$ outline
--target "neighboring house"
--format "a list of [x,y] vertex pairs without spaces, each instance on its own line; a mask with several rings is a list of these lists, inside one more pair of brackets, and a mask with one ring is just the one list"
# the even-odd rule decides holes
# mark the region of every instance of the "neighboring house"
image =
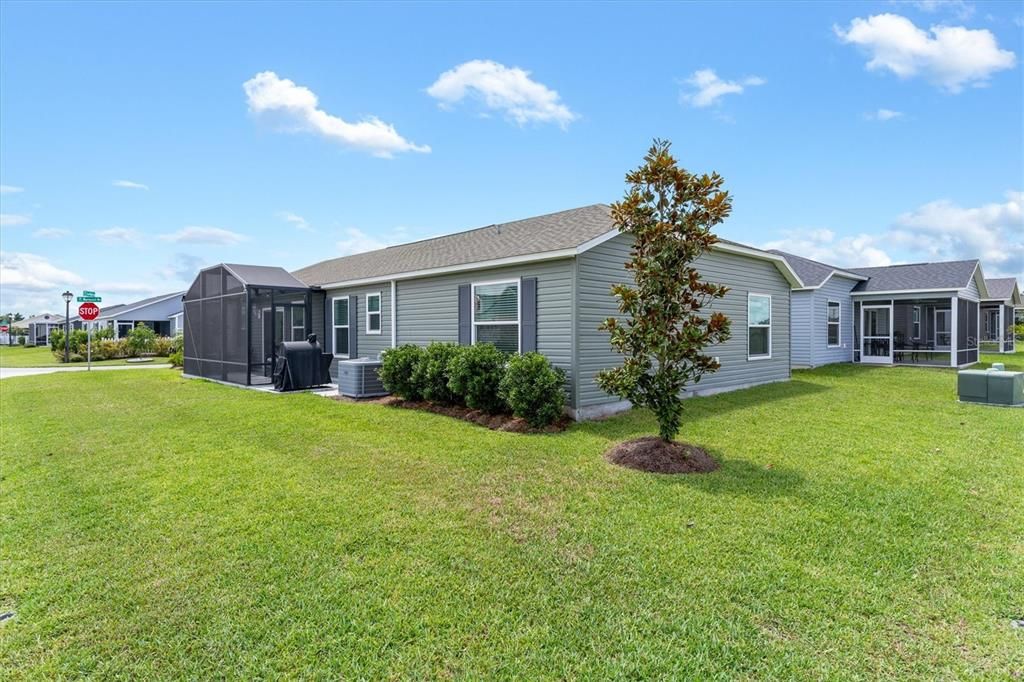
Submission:
[[49,336],[52,331],[63,327],[65,318],[63,316],[50,314],[44,314],[28,318],[17,323],[17,326],[27,329],[27,345],[47,345],[49,342]]
[[981,349],[1004,353],[1015,353],[1014,310],[1024,305],[1016,278],[985,278],[988,295],[982,298],[980,307],[981,321]]
[[874,364],[920,364],[961,367],[976,363],[979,358],[980,322],[980,300],[988,295],[979,260],[965,260],[851,269],[856,273],[867,276],[869,280],[859,283],[853,290],[855,330],[858,346],[855,350],[855,361]]
[[158,336],[173,336],[177,330],[175,316],[180,316],[183,310],[182,297],[185,292],[180,291],[152,297],[131,303],[101,308],[101,314],[95,321],[97,327],[105,326],[114,329],[115,338],[122,338],[128,335],[137,324],[142,323],[153,329]]
[[[279,269],[225,264],[201,271],[185,300],[185,354],[188,373],[241,383],[266,383],[268,365],[276,356],[276,340],[301,338],[314,331],[336,359],[378,356],[383,350],[407,343],[424,345],[437,340],[467,345],[487,341],[508,352],[538,351],[566,372],[566,389],[571,412],[578,420],[626,409],[629,405],[596,386],[596,373],[622,361],[598,326],[606,317],[618,315],[617,300],[609,293],[612,284],[630,281],[623,264],[629,259],[631,239],[615,230],[607,205],[600,204],[324,261],[288,274]],[[782,256],[724,240],[696,263],[704,279],[729,287],[727,295],[713,305],[732,321],[732,337],[706,352],[720,359],[721,369],[690,388],[688,394],[707,394],[790,379],[790,290],[804,284]],[[247,299],[234,314],[208,318],[203,305],[226,306],[228,285]],[[222,325],[221,343],[208,342],[206,334],[192,334],[193,325]],[[227,338],[249,339],[248,349],[228,363],[224,358],[225,349],[240,347]],[[267,302],[258,306],[252,302],[261,279],[268,279],[261,291]]]
[[803,286],[791,292],[791,341],[792,363],[794,367],[809,368],[831,363],[853,362],[855,349],[853,300],[851,293],[855,286],[867,280],[866,276],[782,251],[770,250],[786,259],[802,281]]

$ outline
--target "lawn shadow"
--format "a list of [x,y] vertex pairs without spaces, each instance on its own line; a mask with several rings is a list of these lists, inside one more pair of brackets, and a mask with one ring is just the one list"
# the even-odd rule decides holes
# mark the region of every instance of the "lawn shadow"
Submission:
[[804,497],[806,480],[802,473],[795,469],[784,467],[768,466],[751,462],[747,460],[722,457],[721,452],[710,450],[710,454],[721,464],[721,468],[713,472],[705,474],[649,474],[641,472],[634,472],[639,476],[645,476],[652,485],[660,487],[686,486],[709,494],[751,498]]

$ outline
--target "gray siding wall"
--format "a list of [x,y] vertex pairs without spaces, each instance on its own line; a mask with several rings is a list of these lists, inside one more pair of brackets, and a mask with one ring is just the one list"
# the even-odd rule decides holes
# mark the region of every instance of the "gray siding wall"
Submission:
[[792,291],[791,296],[791,349],[793,366],[806,367],[813,367],[812,340],[814,332],[812,323],[813,309],[815,298],[815,291]]
[[144,321],[167,322],[170,315],[183,312],[183,302],[181,296],[176,296],[169,299],[151,304],[122,314],[118,314],[110,318],[100,318],[101,321],[111,320],[118,321],[131,321],[135,322]]
[[[850,292],[858,281],[838,276],[834,276],[818,289],[813,291],[813,304],[810,310],[810,367],[839,362],[853,362],[853,304]],[[829,348],[827,341],[827,305],[830,300],[840,302],[840,347]],[[794,349],[796,345],[795,338],[798,332],[798,321],[794,315],[793,325]],[[798,363],[794,355],[794,364]]]
[[968,286],[962,290],[962,295],[972,300],[977,301],[980,299],[980,293],[974,278],[972,278]]
[[[357,325],[357,339],[356,356],[376,358],[383,350],[391,347],[391,297],[390,282],[384,282],[380,284],[342,289],[325,290],[325,298],[323,304],[324,345],[325,351],[333,354],[334,335],[333,324],[333,299],[342,296],[356,296]],[[381,293],[381,334],[368,334],[366,330],[366,295]],[[331,375],[333,380],[337,381],[337,357],[331,364]],[[314,314],[314,328],[318,322]]]
[[[715,304],[714,309],[722,312],[732,321],[732,337],[726,342],[706,351],[718,357],[722,366],[715,374],[707,375],[694,388],[693,393],[711,392],[788,379],[790,375],[790,285],[771,262],[715,251],[702,257],[696,264],[704,279],[730,287],[729,293]],[[629,259],[630,237],[620,235],[578,256],[577,379],[578,407],[585,407],[619,402],[620,398],[604,393],[595,383],[597,371],[619,364],[620,356],[611,349],[606,332],[598,331],[597,326],[604,318],[618,315],[617,300],[608,292],[611,284],[626,281],[625,261]],[[772,359],[747,360],[747,293],[771,294],[772,298]]]
[[432,341],[458,342],[458,285],[527,277],[537,277],[537,350],[567,374],[567,389],[570,405],[575,405],[573,362],[573,284],[574,262],[571,258],[551,261],[462,272],[412,280],[404,280],[397,283],[397,310],[398,344],[426,345]]

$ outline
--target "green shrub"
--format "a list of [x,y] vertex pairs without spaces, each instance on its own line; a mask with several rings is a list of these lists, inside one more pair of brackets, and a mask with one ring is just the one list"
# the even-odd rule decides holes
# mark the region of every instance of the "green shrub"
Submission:
[[183,350],[177,350],[169,353],[168,358],[173,367],[183,367]]
[[102,360],[117,359],[129,357],[129,351],[127,347],[127,339],[101,339],[97,342],[94,338],[92,353],[92,360]]
[[114,332],[113,328],[108,326],[104,326],[93,330],[92,336],[94,341],[101,339],[114,339]]
[[416,401],[424,399],[414,378],[417,367],[423,356],[423,349],[410,343],[391,349],[382,352],[382,363],[378,375],[385,389],[391,393],[411,401]]
[[24,336],[20,336],[17,341],[20,346],[25,346],[27,342],[27,338]]
[[508,411],[508,405],[497,392],[504,371],[506,356],[491,343],[482,343],[469,346],[460,346],[448,363],[449,387],[453,394],[462,398],[468,407],[492,414],[497,414]]
[[63,329],[55,329],[50,332],[48,339],[51,349],[54,353],[63,352],[64,346],[64,339],[65,335]]
[[424,399],[444,405],[450,405],[458,402],[458,398],[449,387],[448,364],[460,347],[451,343],[432,342],[422,352],[422,356],[413,373],[413,381],[415,388]]
[[564,385],[565,375],[561,369],[553,367],[545,357],[536,352],[510,356],[500,383],[499,394],[507,402],[515,416],[525,419],[533,428],[540,428],[552,423],[562,415],[565,401]]
[[154,341],[152,351],[158,356],[164,357],[170,355],[175,349],[175,339],[171,337],[157,337]]
[[143,323],[139,323],[131,330],[126,339],[128,348],[132,356],[137,356],[143,353],[152,352],[157,337],[154,330]]

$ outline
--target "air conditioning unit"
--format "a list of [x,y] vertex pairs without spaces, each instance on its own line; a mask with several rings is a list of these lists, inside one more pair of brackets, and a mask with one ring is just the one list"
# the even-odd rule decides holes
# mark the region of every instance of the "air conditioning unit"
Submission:
[[363,398],[383,396],[388,394],[379,379],[378,372],[382,364],[380,360],[368,358],[349,359],[338,361],[338,385],[340,394],[351,398]]

